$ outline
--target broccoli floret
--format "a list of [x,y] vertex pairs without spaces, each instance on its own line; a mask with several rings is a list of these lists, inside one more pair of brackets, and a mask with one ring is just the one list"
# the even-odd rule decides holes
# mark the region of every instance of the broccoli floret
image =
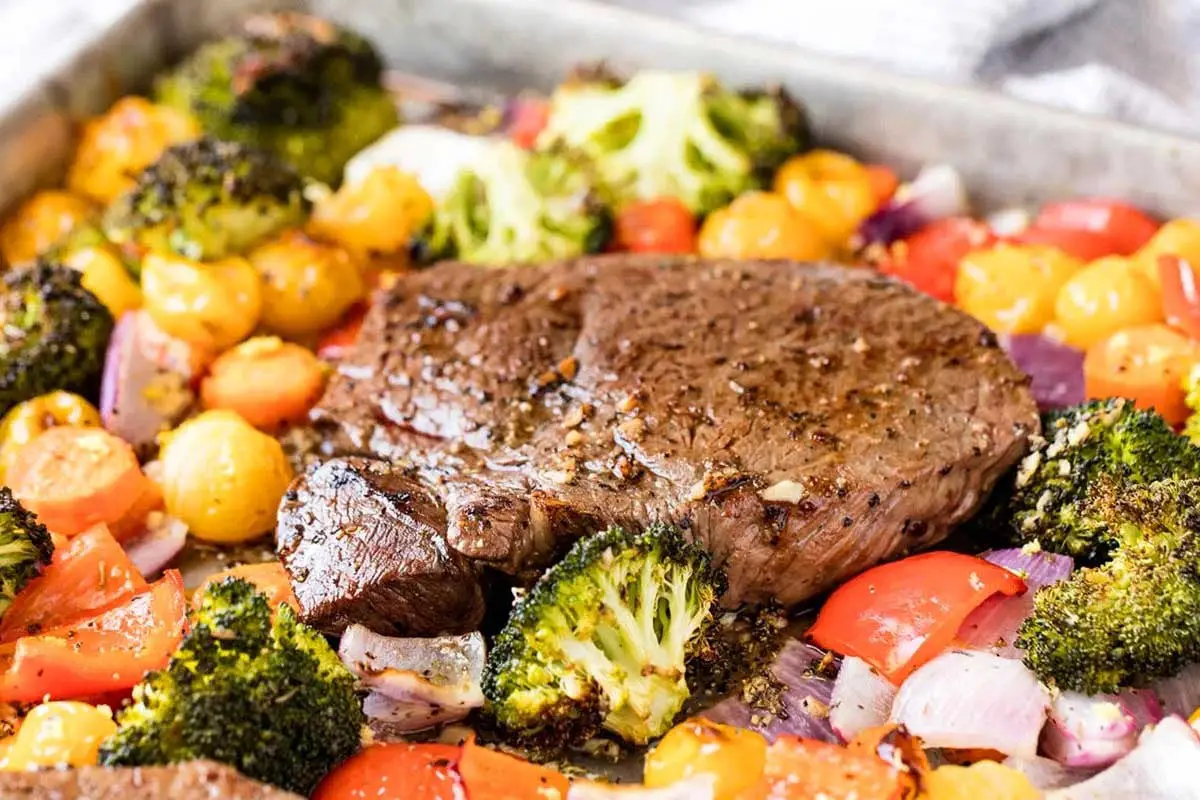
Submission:
[[305,197],[303,181],[290,167],[264,150],[207,137],[168,148],[160,158],[137,177],[135,187],[114,202],[104,215],[103,233],[116,245],[133,245],[197,260],[215,260],[243,252],[283,228],[302,224],[310,207]]
[[1088,513],[1108,523],[1115,532],[1116,546],[1112,559],[1101,566],[1079,569],[1067,580],[1037,591],[1033,612],[1020,629],[1016,644],[1026,651],[1026,664],[1048,683],[1089,694],[1117,691],[1122,686],[1136,685],[1173,674],[1200,657],[1200,479],[1171,479],[1137,486],[1105,478],[1095,483],[1088,501]]
[[747,189],[761,188],[784,158],[808,146],[808,128],[804,111],[783,92],[735,92],[721,86],[712,76],[694,72],[646,71],[639,72],[624,83],[605,77],[587,76],[564,83],[552,96],[548,124],[539,138],[539,146],[563,144],[579,150],[596,161],[602,179],[618,201],[668,196],[680,198],[691,210],[702,215],[724,204]]
[[456,258],[473,263],[493,265],[533,262],[573,257],[601,249],[610,231],[610,216],[594,185],[592,173],[586,161],[563,151],[530,153],[507,141],[496,141],[463,172],[433,217],[424,243],[429,259]]
[[1183,387],[1186,393],[1185,400],[1187,406],[1192,412],[1186,421],[1182,433],[1194,445],[1200,446],[1200,365],[1195,365],[1184,378]]
[[45,526],[38,522],[37,517],[19,504],[7,487],[0,486],[0,617],[4,614],[12,604],[16,594],[50,562],[54,549],[51,537]]
[[1131,485],[1173,477],[1200,476],[1200,451],[1174,432],[1156,412],[1136,409],[1132,402],[1118,398],[1091,402],[1049,415],[1043,421],[1043,437],[1035,437],[1031,449],[1008,482],[1000,487],[989,516],[1007,530],[1009,537],[1019,544],[1035,542],[1048,551],[1070,555],[1090,564],[1102,562],[1115,543],[1113,526],[1088,512],[1087,487],[1105,477],[1117,479]]
[[117,732],[102,744],[100,762],[109,766],[166,764],[207,758],[232,765],[247,776],[306,795],[329,769],[359,749],[364,719],[353,676],[320,634],[301,624],[286,603],[272,613],[265,597],[246,581],[231,578],[208,588],[180,647],[164,670],[150,674],[134,690],[134,702],[119,714]]
[[688,665],[707,648],[706,634],[725,586],[724,576],[699,547],[686,541],[675,527],[655,525],[638,534],[616,527],[577,542],[560,563],[551,568],[518,604],[495,643],[484,670],[483,689],[491,716],[513,737],[542,745],[577,745],[602,727],[630,743],[642,744],[666,732],[689,696]]
[[82,286],[80,272],[43,260],[4,274],[0,310],[0,416],[19,403],[45,393],[60,389],[90,396],[97,387],[114,321],[110,312],[93,294]]
[[345,163],[357,152],[400,123],[395,102],[381,85],[382,62],[367,39],[322,19],[293,12],[249,16],[239,34],[201,47],[187,61],[156,83],[157,101],[192,114],[206,132],[219,138],[256,145],[274,152],[305,176],[330,184],[339,183]]

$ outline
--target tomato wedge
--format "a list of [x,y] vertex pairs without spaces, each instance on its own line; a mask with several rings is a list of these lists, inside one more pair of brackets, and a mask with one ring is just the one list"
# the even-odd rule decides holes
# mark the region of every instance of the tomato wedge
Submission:
[[1084,198],[1045,205],[1041,210],[1030,227],[1050,231],[1085,231],[1100,234],[1107,238],[1113,248],[1112,254],[1130,255],[1151,239],[1160,226],[1158,222],[1138,209],[1124,202],[1103,198]]
[[1158,273],[1162,290],[1162,304],[1164,318],[1168,324],[1195,339],[1200,339],[1200,272],[1189,262],[1177,256],[1165,255],[1158,258]]
[[853,578],[832,592],[806,636],[822,647],[841,654],[860,657],[895,684],[949,646],[968,614],[993,594],[1016,595],[1025,591],[1025,583],[1014,573],[977,557],[946,551],[934,551],[875,567]]
[[37,635],[24,637],[0,649],[0,702],[35,702],[43,698],[70,699],[116,691],[136,685],[147,672],[165,667],[182,639],[186,618],[186,599],[181,575],[172,569],[148,589],[109,609]]
[[955,284],[960,261],[971,251],[988,248],[998,241],[987,224],[965,217],[955,217],[936,221],[927,225],[908,238],[893,245],[889,254],[880,265],[880,270],[908,283],[916,288],[945,302],[953,302]]
[[563,800],[567,795],[569,782],[566,776],[554,770],[481,746],[472,737],[464,744],[458,769],[466,788],[468,800]]
[[438,744],[388,743],[369,746],[337,767],[320,782],[312,796],[312,800],[454,800],[462,800],[466,797],[462,781],[456,768],[462,753],[462,747]]
[[61,539],[50,565],[16,595],[13,603],[0,622],[0,642],[8,642],[67,624],[76,619],[110,607],[131,595],[147,589],[147,583],[105,526],[98,525],[70,539]]
[[630,252],[651,253],[686,254],[695,253],[697,246],[697,227],[694,214],[677,198],[666,197],[649,200],[633,202],[622,207],[615,219],[615,239],[618,250]]
[[1164,324],[1149,324],[1121,330],[1089,348],[1084,359],[1085,394],[1090,399],[1121,397],[1132,399],[1138,408],[1157,410],[1169,424],[1180,425],[1192,414],[1186,403],[1186,393],[1182,384],[1193,365],[1200,362],[1200,343]]

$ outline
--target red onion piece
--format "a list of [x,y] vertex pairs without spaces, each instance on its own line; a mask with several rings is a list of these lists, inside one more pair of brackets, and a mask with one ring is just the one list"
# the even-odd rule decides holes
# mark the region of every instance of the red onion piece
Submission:
[[996,750],[1006,755],[1031,756],[1036,755],[1039,735],[1046,720],[1051,699],[1048,691],[1021,662],[978,651],[949,651],[914,671],[899,688],[890,716],[891,721],[903,724],[928,747]]
[[1019,626],[1032,611],[1034,593],[1039,589],[1068,578],[1073,566],[1073,560],[1067,556],[1043,552],[1026,552],[1021,549],[1005,549],[985,552],[982,557],[989,561],[1019,574],[1025,581],[1028,588],[1024,594],[1017,596],[996,595],[987,599],[967,617],[957,634],[958,641],[968,649],[984,650],[1009,658],[1023,658],[1023,652],[1013,644]]
[[967,214],[968,207],[965,184],[960,174],[950,165],[937,165],[924,168],[910,184],[900,187],[895,196],[861,223],[852,242],[857,249],[873,246],[886,246],[912,235],[927,224],[948,217]]
[[843,741],[848,741],[863,730],[887,723],[896,692],[896,688],[864,661],[856,657],[844,657],[832,689],[829,720],[834,731]]
[[145,326],[139,321],[139,312],[127,312],[118,322],[110,339],[100,391],[100,413],[105,428],[137,447],[151,444],[159,433],[166,428],[191,399],[185,388],[185,379],[161,369],[150,356],[150,346],[144,340]]
[[1127,800],[1132,797],[1141,800],[1200,800],[1200,782],[1197,778],[1200,761],[1200,739],[1182,718],[1171,716],[1145,731],[1132,752],[1102,772],[1080,783],[1048,793],[1045,800]]
[[1032,377],[1031,391],[1041,410],[1046,411],[1070,406],[1085,402],[1085,392],[1083,370],[1084,353],[1047,337],[1034,334],[1001,337],[1001,343],[1015,364],[1024,372]]
[[786,643],[770,667],[772,675],[787,688],[783,696],[784,713],[776,716],[750,706],[739,697],[728,698],[702,713],[703,717],[719,723],[756,730],[771,742],[781,735],[792,735],[829,742],[839,741],[833,731],[829,717],[833,680],[815,673],[815,669],[826,656],[826,652],[793,638]]
[[1009,757],[1002,764],[1022,773],[1038,789],[1044,791],[1066,787],[1076,784],[1096,774],[1097,770],[1093,769],[1067,767],[1053,760],[1038,756],[1032,757]]
[[1077,767],[1098,767],[1110,765],[1134,749],[1142,725],[1124,706],[1120,697],[1109,695],[1085,696],[1079,693],[1067,691],[1058,695],[1051,706],[1048,723],[1042,734],[1040,747],[1046,756],[1066,766]]
[[566,800],[713,800],[715,796],[715,779],[710,775],[695,775],[664,787],[650,788],[638,785],[622,785],[583,781],[573,782],[569,787]]
[[1188,666],[1175,676],[1157,681],[1153,686],[1154,691],[1161,702],[1163,712],[1188,718],[1200,707],[1200,662]]
[[132,563],[144,577],[149,577],[157,574],[175,559],[186,544],[188,530],[186,524],[176,518],[155,510],[146,517],[145,532],[125,542],[123,546]]

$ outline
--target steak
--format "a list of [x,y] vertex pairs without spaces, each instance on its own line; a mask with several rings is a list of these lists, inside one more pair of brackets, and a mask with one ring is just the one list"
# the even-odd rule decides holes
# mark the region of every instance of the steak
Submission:
[[307,620],[333,633],[352,620],[400,632],[466,631],[477,626],[482,612],[480,582],[497,572],[528,581],[579,537],[608,525],[672,521],[709,550],[728,573],[727,605],[773,600],[796,605],[877,562],[934,544],[973,513],[1040,424],[1026,377],[1008,360],[989,331],[962,312],[867,270],[798,263],[704,260],[620,255],[498,271],[453,262],[406,276],[376,299],[350,356],[341,364],[312,418],[330,431],[336,453],[371,456],[400,475],[387,490],[419,499],[420,512],[401,513],[399,503],[372,499],[369,512],[347,507],[359,495],[336,490],[337,475],[362,474],[365,462],[336,462],[302,478],[281,510],[277,545]]
[[0,772],[0,798],[8,800],[141,800],[300,800],[298,796],[257,782],[242,776],[232,768],[211,762],[198,761],[174,766],[126,768],[87,767],[78,769],[32,772]]

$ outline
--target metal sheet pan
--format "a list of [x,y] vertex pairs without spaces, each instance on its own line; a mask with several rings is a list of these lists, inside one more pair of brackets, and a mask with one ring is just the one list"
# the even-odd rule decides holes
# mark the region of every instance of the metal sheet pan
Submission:
[[1185,214],[1200,207],[1200,142],[1150,130],[1043,108],[989,93],[887,75],[870,69],[773,45],[719,36],[684,24],[586,0],[61,0],[53,5],[59,27],[40,36],[22,29],[0,34],[0,51],[11,64],[0,84],[0,207],[58,175],[70,147],[74,120],[101,109],[121,93],[142,88],[151,72],[249,11],[267,8],[304,8],[330,17],[371,35],[393,68],[451,82],[510,92],[524,87],[549,88],[575,63],[605,59],[618,68],[650,66],[708,69],[735,83],[782,82],[808,103],[821,142],[910,170],[932,161],[950,161],[963,171],[982,209],[1084,193],[1120,196],[1159,214]]

